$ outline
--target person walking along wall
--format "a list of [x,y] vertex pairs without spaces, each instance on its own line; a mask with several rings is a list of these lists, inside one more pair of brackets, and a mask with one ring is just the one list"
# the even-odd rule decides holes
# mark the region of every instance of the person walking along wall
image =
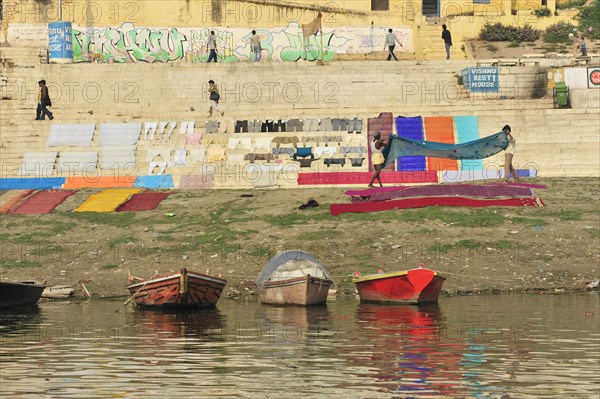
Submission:
[[212,61],[216,63],[217,61],[217,52],[216,39],[215,32],[211,30],[208,40],[207,45],[207,49],[209,52],[209,56],[207,62],[209,63]]
[[255,30],[252,30],[252,36],[250,37],[250,41],[252,48],[254,56],[254,62],[260,62],[261,60],[261,54],[262,50],[260,37],[257,34]]
[[40,90],[37,96],[37,105],[36,116],[35,120],[45,120],[45,116],[48,116],[49,120],[54,120],[53,113],[46,108],[53,105],[49,96],[48,88],[45,80],[40,80],[38,83]]
[[[390,28],[386,36],[385,43],[388,49],[389,53],[386,61],[390,61],[392,57],[397,61],[399,61],[398,60],[394,53],[395,45],[395,43],[397,43],[402,47],[401,43],[393,32],[394,31]],[[384,49],[385,51],[385,46]]]
[[450,60],[450,48],[452,45],[452,39],[451,34],[449,30],[447,30],[447,27],[444,23],[442,26],[443,31],[441,36],[444,41],[445,44],[446,54],[447,55],[446,60]]

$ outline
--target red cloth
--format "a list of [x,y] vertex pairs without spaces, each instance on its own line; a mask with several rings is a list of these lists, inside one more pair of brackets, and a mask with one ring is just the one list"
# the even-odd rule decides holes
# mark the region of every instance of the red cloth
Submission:
[[132,195],[130,199],[125,202],[118,207],[117,206],[116,212],[131,211],[143,211],[152,210],[156,208],[161,202],[169,196],[169,193],[162,193],[145,192]]
[[542,198],[521,198],[499,199],[487,200],[489,199],[476,199],[461,197],[423,197],[421,198],[413,198],[390,201],[353,203],[347,204],[332,204],[330,208],[331,215],[336,216],[343,213],[359,213],[372,212],[395,209],[401,209],[416,208],[432,206],[451,206],[474,207],[505,206],[543,206]]
[[[366,172],[311,172],[307,173],[298,173],[298,185],[337,184],[345,185],[352,184],[368,184],[373,176],[372,173]],[[419,171],[417,172],[388,172],[379,174],[384,184],[397,183],[438,183],[437,171]]]
[[10,210],[11,214],[31,215],[40,214],[49,214],[59,205],[63,202],[70,196],[76,192],[72,190],[49,190],[45,191],[39,191],[34,194],[24,201]]

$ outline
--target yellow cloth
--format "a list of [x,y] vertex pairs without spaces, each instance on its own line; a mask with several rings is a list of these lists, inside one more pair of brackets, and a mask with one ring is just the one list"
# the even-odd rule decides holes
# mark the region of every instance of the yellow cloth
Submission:
[[385,161],[385,159],[382,153],[373,153],[372,156],[372,164],[375,165],[379,165],[384,163]]
[[74,212],[112,212],[132,195],[141,191],[141,188],[132,188],[130,189],[106,189],[99,193],[91,195],[86,201],[74,210]]

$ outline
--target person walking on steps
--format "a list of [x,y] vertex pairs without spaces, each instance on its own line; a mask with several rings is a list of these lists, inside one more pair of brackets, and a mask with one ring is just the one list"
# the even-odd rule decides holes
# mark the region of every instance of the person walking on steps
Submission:
[[452,39],[451,34],[449,30],[447,30],[447,27],[444,23],[442,26],[443,31],[441,36],[444,41],[445,44],[446,54],[447,55],[446,60],[450,60],[450,48],[452,45]]
[[505,152],[504,177],[504,181],[508,184],[510,175],[512,173],[514,178],[517,183],[520,179],[517,172],[514,168],[512,164],[512,160],[516,150],[516,141],[511,133],[511,128],[508,124],[503,127],[503,131],[508,134],[509,143],[507,148]]
[[[386,36],[385,43],[386,47],[387,47],[389,52],[388,54],[387,61],[391,61],[392,56],[397,62],[398,60],[394,53],[395,44],[397,43],[402,47],[401,43],[393,32],[394,31],[390,28]],[[385,51],[385,46],[384,49]]]
[[46,114],[50,120],[54,120],[53,113],[48,110],[47,107],[51,107],[52,103],[48,92],[48,88],[45,80],[40,80],[38,83],[40,90],[37,96],[37,101],[36,120],[45,120]]
[[252,49],[254,56],[254,62],[260,62],[261,60],[261,54],[262,50],[260,37],[257,35],[256,30],[252,30],[252,36],[250,37],[250,41],[252,48]]
[[380,175],[385,159],[383,155],[383,149],[387,146],[387,142],[381,137],[381,133],[377,132],[374,136],[372,142],[370,143],[372,155],[372,162],[375,172],[368,186],[373,188],[373,184],[376,179],[378,180],[380,187],[383,187],[382,182]]
[[208,117],[211,117],[214,110],[221,113],[221,116],[225,115],[219,104],[220,98],[218,87],[213,80],[209,80],[209,89],[208,87],[210,105],[209,106],[209,112]]
[[215,32],[211,30],[208,40],[207,45],[207,49],[209,52],[209,56],[207,62],[208,64],[212,61],[216,63],[217,61],[217,52],[216,39]]

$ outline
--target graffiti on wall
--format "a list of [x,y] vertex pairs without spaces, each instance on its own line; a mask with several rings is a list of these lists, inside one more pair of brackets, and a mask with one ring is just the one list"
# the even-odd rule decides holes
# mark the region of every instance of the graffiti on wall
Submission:
[[[137,27],[130,23],[125,23],[120,28],[73,28],[73,58],[76,63],[88,60],[90,54],[101,54],[104,62],[126,63],[131,62],[168,62],[183,60],[194,63],[205,62],[208,58],[207,41],[211,30],[215,30],[219,62],[232,62],[249,61],[253,58],[249,40],[251,34],[248,29],[236,28],[163,28]],[[324,29],[324,34],[306,38],[302,36],[301,26],[294,22],[283,28],[260,29],[256,32],[261,38],[263,57],[271,61],[295,62],[300,60],[311,61],[318,60],[331,61],[337,54],[348,53],[367,53],[383,50],[386,28],[366,27],[346,27],[330,30]],[[412,29],[408,27],[395,27],[395,32],[403,45],[402,51],[413,52]]]

